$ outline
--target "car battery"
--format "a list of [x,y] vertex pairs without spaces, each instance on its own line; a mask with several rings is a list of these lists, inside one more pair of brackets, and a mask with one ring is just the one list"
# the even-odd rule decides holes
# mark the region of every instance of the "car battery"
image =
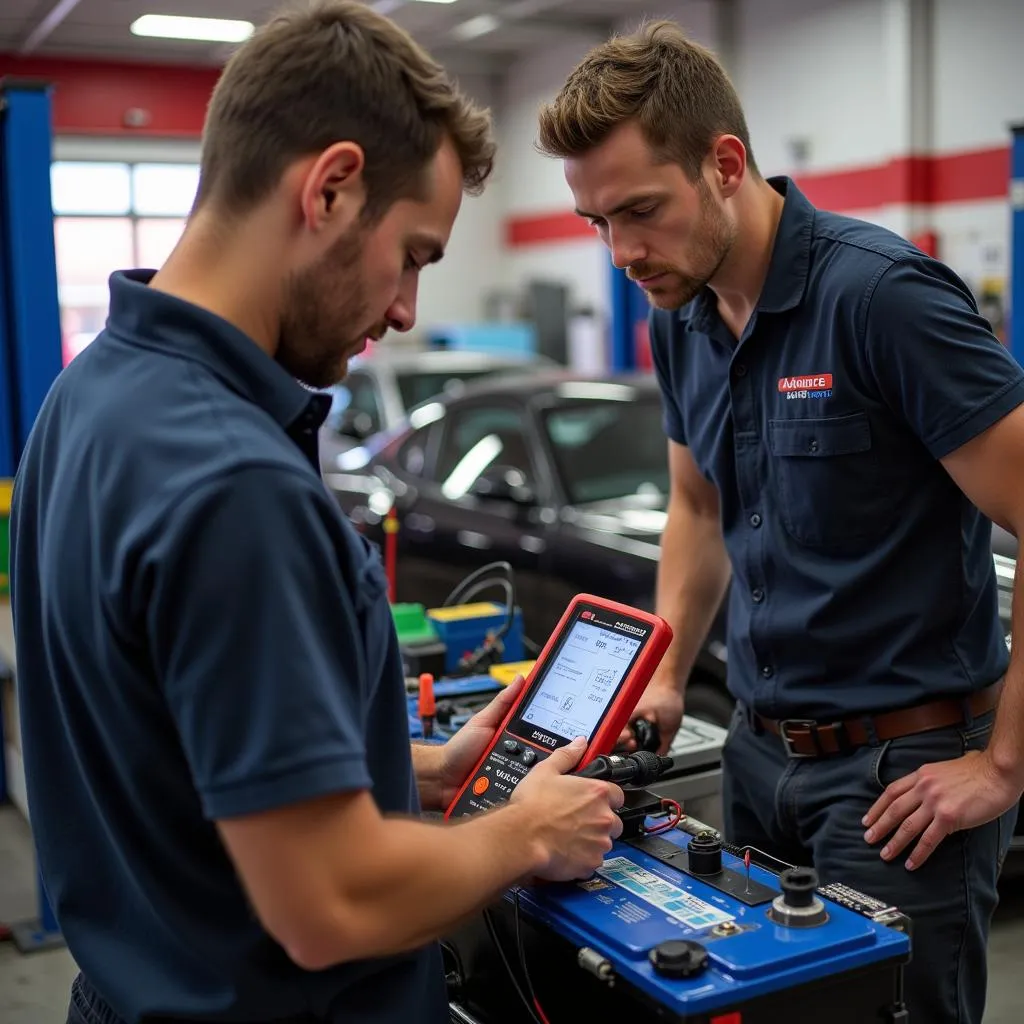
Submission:
[[688,814],[707,823],[720,832],[724,826],[722,807],[722,769],[721,758],[727,731],[719,726],[691,716],[684,716],[681,726],[672,742],[668,753],[674,764],[655,782],[650,785],[650,790],[659,796],[679,802]]
[[[433,684],[435,703],[434,741],[444,742],[462,727],[470,717],[489,703],[497,693],[503,689],[503,685],[489,674],[478,674],[455,679],[440,679]],[[409,717],[410,739],[421,740],[424,735],[418,709],[418,679],[409,678],[406,685]]]
[[[527,1024],[538,1019],[536,1005],[550,1024],[627,1020],[685,1024],[858,1024],[871,1021],[899,1024],[909,1019],[902,998],[902,973],[911,953],[910,920],[898,910],[839,884],[820,885],[813,869],[797,867],[779,873],[750,863],[705,823],[685,817],[682,828],[617,841],[595,876],[582,882],[519,887],[443,941],[452,1018],[468,1024]],[[651,817],[648,827],[664,821]]]
[[404,674],[408,677],[417,677],[424,672],[438,677],[444,673],[447,659],[447,647],[440,639],[422,604],[414,603],[398,603],[390,605],[402,656]]
[[[459,671],[461,659],[482,647],[490,635],[496,635],[506,624],[508,613],[506,606],[492,602],[475,603],[430,609],[426,615],[439,640],[446,648],[444,672],[451,673]],[[515,608],[507,634],[501,637],[501,653],[493,661],[504,662],[516,662],[525,659],[521,609]]]

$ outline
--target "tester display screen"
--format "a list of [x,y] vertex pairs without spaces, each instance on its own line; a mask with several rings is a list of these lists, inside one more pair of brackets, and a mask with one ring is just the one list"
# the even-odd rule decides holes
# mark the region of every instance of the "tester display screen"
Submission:
[[577,619],[528,704],[520,713],[519,720],[528,737],[531,726],[567,743],[577,736],[592,737],[604,713],[609,706],[641,647],[641,641]]

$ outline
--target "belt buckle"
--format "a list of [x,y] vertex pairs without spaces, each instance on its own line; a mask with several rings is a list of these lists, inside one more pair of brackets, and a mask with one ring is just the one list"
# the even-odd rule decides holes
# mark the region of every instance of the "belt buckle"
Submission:
[[[779,735],[788,758],[799,759],[813,758],[820,755],[821,751],[820,743],[817,737],[816,732],[818,725],[817,721],[806,719],[786,719],[779,722]],[[799,726],[807,729],[807,733],[817,749],[817,753],[801,753],[794,750],[791,739],[788,734],[789,726]]]

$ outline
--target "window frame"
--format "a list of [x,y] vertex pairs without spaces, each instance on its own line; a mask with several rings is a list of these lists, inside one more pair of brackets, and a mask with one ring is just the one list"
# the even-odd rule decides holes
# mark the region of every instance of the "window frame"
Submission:
[[[550,435],[546,421],[547,416],[576,407],[585,407],[598,402],[602,404],[616,401],[609,399],[574,399],[550,399],[541,403],[535,407],[535,425],[540,447],[545,453],[551,476],[558,490],[560,504],[566,507],[573,507],[577,504],[563,462],[563,452]],[[660,408],[660,403],[656,392],[640,391],[628,404],[652,404],[657,412]],[[666,449],[666,464],[668,458]]]
[[119,165],[125,167],[128,173],[129,203],[127,212],[99,213],[87,211],[77,211],[72,208],[53,213],[54,222],[64,219],[128,220],[131,224],[133,266],[139,266],[139,223],[143,221],[186,221],[189,213],[139,213],[137,206],[135,183],[135,171],[137,167],[163,164],[169,166],[199,166],[198,162],[171,158],[161,159],[151,158],[117,159],[97,157],[93,159],[71,158],[57,159],[55,163],[66,165],[80,164]]
[[[348,390],[351,396],[353,392],[353,385],[367,389],[372,396],[376,409],[375,417],[376,427],[370,434],[379,433],[387,429],[388,425],[381,390],[374,374],[357,369],[353,369],[339,385]],[[354,408],[355,403],[351,399],[345,409]]]
[[[82,154],[58,153],[53,163],[63,165],[116,165],[126,169],[128,181],[128,211],[96,212],[85,209],[77,210],[72,206],[53,212],[55,244],[59,222],[73,220],[110,221],[127,222],[130,235],[130,267],[135,268],[142,267],[140,238],[147,222],[180,222],[183,230],[189,214],[180,212],[166,213],[140,213],[137,205],[135,176],[137,167],[160,165],[199,168],[198,158],[189,159],[184,153],[159,155],[155,153],[138,153],[119,155],[114,152],[89,156]],[[96,310],[99,306],[76,304],[59,299],[62,283],[58,276],[58,289],[62,362],[66,364],[74,358],[81,349],[69,349],[65,315],[65,310],[82,309]]]
[[[439,468],[445,444],[458,424],[457,418],[481,410],[485,412],[497,408],[509,411],[517,419],[517,424],[523,435],[530,467],[529,483],[537,497],[539,503],[544,503],[550,488],[549,479],[550,469],[545,465],[546,459],[543,451],[539,448],[531,417],[526,405],[504,397],[487,395],[447,407],[445,416],[433,426],[439,426],[428,461],[429,477],[425,471],[422,480],[440,492],[445,481],[439,478]],[[454,505],[472,498],[471,492],[459,497],[451,501]]]

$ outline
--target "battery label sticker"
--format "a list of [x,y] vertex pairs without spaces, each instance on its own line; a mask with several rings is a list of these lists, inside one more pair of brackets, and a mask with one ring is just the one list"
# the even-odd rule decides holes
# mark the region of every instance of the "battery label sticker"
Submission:
[[733,916],[695,897],[691,894],[639,866],[626,857],[607,859],[597,873],[648,903],[667,913],[691,929],[703,929],[735,920]]

